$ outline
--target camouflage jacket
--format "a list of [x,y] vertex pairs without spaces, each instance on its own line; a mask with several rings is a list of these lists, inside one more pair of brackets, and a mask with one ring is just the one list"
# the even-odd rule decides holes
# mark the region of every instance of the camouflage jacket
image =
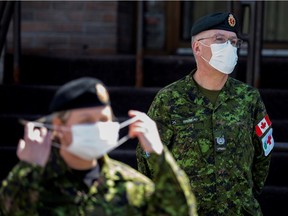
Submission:
[[[215,106],[200,92],[192,77],[192,73],[160,90],[154,99],[148,112],[149,116],[156,121],[162,141],[168,147],[179,166],[185,171],[189,178],[194,193],[196,197],[199,215],[262,215],[259,204],[255,198],[262,190],[268,173],[271,154],[274,144],[271,124],[258,90],[241,82],[229,77],[218,97]],[[154,176],[153,164],[138,145],[136,153],[139,171],[150,177]]]
[[129,166],[114,160],[105,155],[100,162],[101,166],[99,177],[93,184],[88,187],[79,176],[74,175],[64,162],[57,151],[53,149],[52,157],[44,169],[40,167],[23,162],[19,162],[8,175],[7,179],[2,182],[2,186],[0,190],[0,215],[57,215],[62,216],[85,215],[95,215],[99,216],[106,215],[116,216],[159,215],[196,215],[195,198],[192,194],[188,178],[182,170],[181,171],[166,148],[161,156],[152,155],[155,161],[156,175],[155,184],[145,176]]

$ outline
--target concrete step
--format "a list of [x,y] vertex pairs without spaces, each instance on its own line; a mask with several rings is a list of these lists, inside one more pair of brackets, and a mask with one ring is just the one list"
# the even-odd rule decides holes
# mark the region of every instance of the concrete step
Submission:
[[[21,57],[21,74],[20,79],[22,84],[45,85],[60,85],[72,79],[82,76],[91,76],[101,78],[108,86],[135,86],[136,68],[136,60],[135,55],[104,55],[93,57],[66,57],[44,56],[29,54],[23,54]],[[193,56],[167,55],[145,55],[143,58],[143,83],[145,87],[162,87],[174,81],[191,72],[196,66]],[[259,88],[288,89],[286,79],[286,74],[288,63],[286,57],[275,57],[263,56],[261,59],[260,71]],[[238,64],[231,76],[245,82],[246,78],[247,58],[244,56],[239,56]],[[12,83],[13,77],[13,55],[7,53],[5,56],[5,66],[4,83]]]
[[[95,58],[83,57],[72,58],[68,57],[62,57],[62,58],[51,56],[29,55],[21,55],[21,67],[20,80],[22,84],[37,85],[61,85],[73,79],[84,76],[90,76],[99,78],[105,83],[110,86],[135,86],[135,55],[121,55],[113,56],[102,55]],[[13,56],[8,54],[5,57],[5,66],[4,83],[12,83],[13,77]]]
[[288,111],[287,113],[288,107],[288,89],[259,89],[262,98],[264,102],[266,108],[269,115],[270,119],[276,120],[283,120],[288,119]]
[[[46,86],[24,85],[0,85],[0,96],[1,100],[0,113],[14,113],[37,114],[46,114],[48,111],[48,107],[49,103],[59,86]],[[146,88],[124,87],[108,87],[114,111],[119,115],[127,115],[127,111],[130,109],[138,109],[141,111],[147,111],[154,97],[161,88]],[[260,89],[260,93],[262,97],[270,117],[270,119],[279,120],[283,120],[288,119],[288,90]]]
[[[26,115],[30,114],[39,115],[44,115],[48,113],[49,104],[51,100],[59,86],[46,86],[24,85],[0,85],[0,96],[1,100],[0,113],[5,114],[19,114],[21,113]],[[140,111],[147,112],[150,105],[159,88],[146,88],[124,87],[107,87],[110,95],[111,100],[111,104],[116,116],[127,116],[128,110],[131,109],[136,109]]]
[[287,202],[288,198],[288,187],[270,186],[265,186],[263,191],[259,198],[258,199],[263,212],[263,216],[287,216],[288,214]]
[[273,137],[276,142],[287,142],[288,140],[288,119],[271,119],[272,123],[273,131]]
[[287,168],[288,160],[288,143],[282,144],[283,146],[284,144],[286,149],[282,148],[281,143],[276,143],[276,146],[272,153],[272,154],[269,173],[266,181],[266,185],[284,187],[288,187],[288,172],[286,172]]

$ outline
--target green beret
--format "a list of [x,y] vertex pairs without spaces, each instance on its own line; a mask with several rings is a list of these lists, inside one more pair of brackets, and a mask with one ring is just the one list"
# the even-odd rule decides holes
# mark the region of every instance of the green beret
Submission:
[[235,32],[237,34],[239,26],[238,21],[234,15],[228,12],[219,12],[215,13],[212,13],[198,19],[194,24],[191,30],[191,35],[193,36],[203,31],[214,29],[218,29]]

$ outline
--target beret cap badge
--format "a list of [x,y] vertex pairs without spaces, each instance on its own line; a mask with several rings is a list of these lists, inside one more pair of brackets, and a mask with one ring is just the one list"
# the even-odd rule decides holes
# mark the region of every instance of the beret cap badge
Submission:
[[97,83],[95,87],[96,88],[96,92],[99,99],[102,103],[108,103],[109,101],[109,95],[105,87],[101,84]]
[[236,21],[233,15],[231,13],[228,17],[228,22],[231,27],[234,27],[236,25]]

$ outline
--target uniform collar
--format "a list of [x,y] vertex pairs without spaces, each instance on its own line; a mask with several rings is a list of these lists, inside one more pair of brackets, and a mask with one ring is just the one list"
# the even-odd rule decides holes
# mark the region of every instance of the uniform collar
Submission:
[[193,103],[200,104],[209,108],[212,109],[216,108],[224,102],[229,99],[234,98],[237,93],[234,86],[235,81],[233,78],[229,77],[221,90],[214,108],[213,105],[209,100],[209,99],[204,96],[197,86],[197,84],[193,78],[193,76],[197,69],[194,69],[190,74],[186,76],[185,81],[187,84],[188,95],[190,99]]

